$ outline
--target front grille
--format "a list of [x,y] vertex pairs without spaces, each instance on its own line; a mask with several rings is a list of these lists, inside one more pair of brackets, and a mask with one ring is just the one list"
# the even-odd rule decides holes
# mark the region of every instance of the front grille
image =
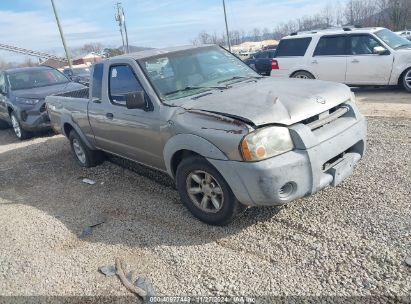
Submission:
[[341,104],[326,111],[302,121],[302,123],[308,126],[311,130],[315,130],[320,128],[327,124],[331,123],[339,118],[348,112],[350,108],[346,105],[345,104]]

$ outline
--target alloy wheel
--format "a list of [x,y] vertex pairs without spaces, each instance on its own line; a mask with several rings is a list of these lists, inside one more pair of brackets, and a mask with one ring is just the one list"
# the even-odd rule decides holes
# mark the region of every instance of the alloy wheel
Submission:
[[186,189],[189,196],[191,200],[195,205],[196,207],[205,212],[210,213],[216,213],[222,209],[224,201],[224,195],[223,191],[221,187],[217,181],[210,173],[200,170],[196,170],[188,175],[186,182]]
[[15,133],[18,138],[21,138],[22,134],[20,125],[16,117],[14,116],[16,115],[13,115],[11,116],[12,126]]
[[404,83],[410,90],[411,88],[411,69],[405,74],[404,78],[405,76],[404,81],[405,79]]
[[81,145],[77,139],[73,139],[73,148],[76,155],[76,156],[81,163],[84,164],[86,163],[86,156],[82,146]]

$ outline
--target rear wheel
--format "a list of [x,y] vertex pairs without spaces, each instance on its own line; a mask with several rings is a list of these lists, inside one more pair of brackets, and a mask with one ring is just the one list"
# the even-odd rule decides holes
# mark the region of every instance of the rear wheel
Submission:
[[291,78],[308,79],[315,79],[315,78],[311,73],[304,71],[298,71],[294,73],[291,77]]
[[72,130],[69,135],[70,145],[76,160],[80,166],[85,167],[93,167],[98,165],[102,163],[104,159],[102,151],[90,150],[77,133],[76,131]]
[[10,116],[13,129],[16,136],[21,140],[27,139],[31,137],[32,136],[31,133],[23,129],[19,120],[14,112],[12,112]]
[[195,217],[208,224],[215,225],[225,225],[232,221],[239,212],[245,209],[245,206],[238,202],[227,183],[217,170],[205,159],[197,156],[198,157],[190,157],[183,160],[178,167],[176,174],[177,186],[181,199],[183,203]]
[[405,72],[402,83],[404,88],[409,92],[411,93],[411,69],[409,69]]

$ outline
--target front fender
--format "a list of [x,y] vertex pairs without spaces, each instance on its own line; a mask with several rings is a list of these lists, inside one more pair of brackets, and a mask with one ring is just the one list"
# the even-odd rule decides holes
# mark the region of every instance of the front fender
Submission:
[[392,75],[390,81],[390,85],[395,85],[399,84],[400,78],[400,77],[402,74],[402,73],[411,68],[411,61],[399,67],[393,68],[392,73]]
[[172,158],[176,152],[183,150],[188,150],[196,153],[206,158],[220,160],[228,160],[226,155],[223,152],[210,142],[203,138],[199,136],[190,134],[178,134],[168,140],[164,147],[163,154],[166,168],[169,175],[173,177],[172,167],[171,164]]

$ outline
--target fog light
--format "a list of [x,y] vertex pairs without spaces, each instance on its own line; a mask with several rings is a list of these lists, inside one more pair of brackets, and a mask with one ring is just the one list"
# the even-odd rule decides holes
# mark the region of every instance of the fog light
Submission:
[[279,193],[279,197],[282,199],[286,199],[288,198],[294,193],[296,186],[294,183],[290,182],[288,182],[280,188]]

